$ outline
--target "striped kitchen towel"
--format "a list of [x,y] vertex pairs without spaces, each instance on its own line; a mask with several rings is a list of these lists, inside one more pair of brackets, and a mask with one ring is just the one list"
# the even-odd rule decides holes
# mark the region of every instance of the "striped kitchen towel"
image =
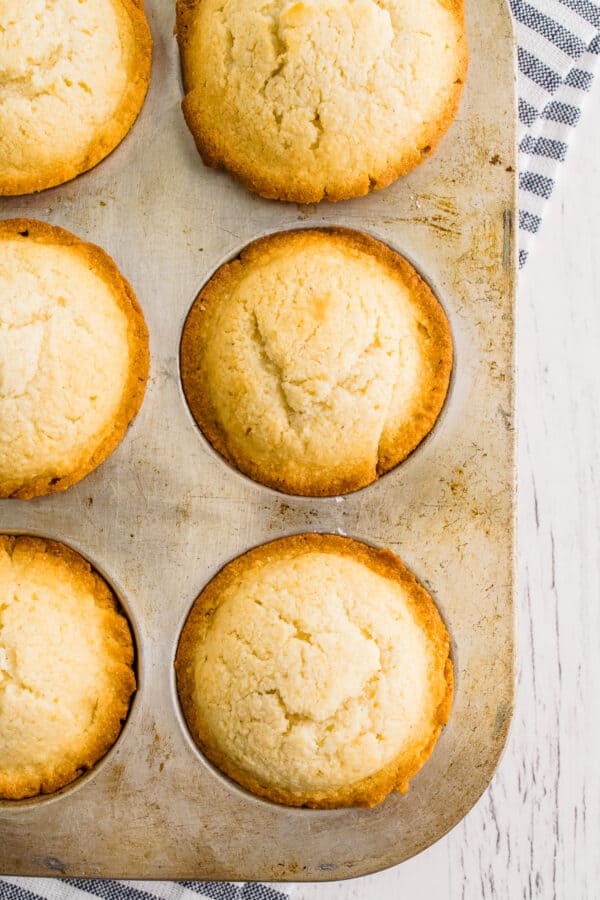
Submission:
[[559,164],[565,160],[569,136],[580,121],[582,102],[592,86],[594,66],[600,54],[600,4],[589,0],[511,0],[518,38],[520,144],[519,177],[520,228],[519,261],[522,267],[526,262],[533,236],[540,228],[544,206],[552,195]]
[[[600,4],[586,0],[511,0],[518,35],[520,149],[520,228],[519,261],[524,266],[533,238],[540,228],[544,206],[551,197],[559,165],[565,160],[569,136],[580,120],[582,103],[592,86],[594,65],[600,54]],[[198,896],[215,900],[286,900],[289,896],[302,897],[298,887],[279,888],[258,884],[237,884],[210,882],[125,882],[90,879],[68,879],[60,881],[50,879],[10,878],[0,880],[0,900],[89,900],[90,895],[106,900],[197,900]]]

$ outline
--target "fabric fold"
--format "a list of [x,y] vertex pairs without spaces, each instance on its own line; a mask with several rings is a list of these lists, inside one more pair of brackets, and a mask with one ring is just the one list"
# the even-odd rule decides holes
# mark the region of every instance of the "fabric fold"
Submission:
[[595,68],[600,51],[600,5],[589,0],[540,0],[530,3],[519,0],[511,0],[518,42],[519,144],[519,203],[520,207],[519,264],[524,265],[531,250],[532,240],[540,229],[545,207],[552,195],[560,166],[566,160],[568,144],[573,131],[579,123],[583,104],[592,87]]

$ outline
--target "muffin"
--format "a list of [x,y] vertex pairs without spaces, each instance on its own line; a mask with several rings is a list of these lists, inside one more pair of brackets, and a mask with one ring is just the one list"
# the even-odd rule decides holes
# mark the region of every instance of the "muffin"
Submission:
[[182,708],[193,739],[206,756],[224,773],[255,794],[285,805],[321,808],[377,805],[393,790],[406,791],[409,782],[429,757],[452,708],[453,680],[448,633],[430,596],[393,554],[337,535],[305,534],[278,540],[257,548],[229,563],[200,593],[185,624],[176,656],[177,685]]
[[185,92],[183,111],[205,165],[227,168],[251,190],[267,198],[307,203],[325,198],[334,201],[360,196],[372,189],[382,189],[415,167],[434,151],[457,112],[468,63],[463,0],[279,0],[267,3],[255,0],[177,0],[177,29]]
[[316,229],[275,234],[253,243],[236,260],[220,268],[198,295],[185,324],[181,346],[181,369],[184,391],[194,418],[211,444],[227,461],[258,482],[286,493],[309,496],[331,496],[357,490],[403,461],[433,427],[446,397],[452,365],[452,343],[448,321],[433,293],[408,262],[387,246],[361,233],[340,229]]
[[130,130],[143,104],[150,78],[152,42],[142,0],[73,0],[2,0],[0,39],[0,194],[11,195],[30,193],[61,184],[96,165],[116,147]]
[[131,696],[135,689],[133,640],[127,621],[118,609],[117,601],[105,582],[80,555],[62,544],[41,538],[0,536],[0,799],[16,800],[58,790],[92,767],[116,741],[128,712]]
[[70,487],[99,465],[119,443],[142,402],[149,366],[148,335],[143,315],[132,290],[108,255],[95,245],[85,243],[63,229],[32,220],[18,219],[0,222],[0,498],[13,497],[27,499]]

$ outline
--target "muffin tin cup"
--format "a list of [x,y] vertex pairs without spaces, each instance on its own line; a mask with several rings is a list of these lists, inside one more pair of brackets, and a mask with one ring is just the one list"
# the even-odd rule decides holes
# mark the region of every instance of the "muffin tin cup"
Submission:
[[218,271],[225,265],[237,259],[250,243],[271,235],[292,231],[340,227],[349,228],[343,221],[337,222],[328,220],[326,224],[293,225],[277,230],[265,230],[237,248],[217,264],[194,293],[188,309],[183,318],[179,335],[178,376],[181,398],[189,414],[190,419],[197,431],[204,451],[220,462],[224,466],[236,477],[240,478],[246,486],[254,486],[283,502],[287,499],[302,503],[315,504],[339,502],[350,496],[357,496],[383,481],[409,462],[411,458],[427,447],[439,424],[443,422],[447,409],[451,402],[456,367],[458,363],[454,343],[454,329],[440,291],[430,283],[419,264],[402,251],[402,247],[394,245],[393,241],[380,235],[376,231],[363,229],[363,233],[385,244],[405,258],[428,285],[450,321],[453,346],[453,363],[447,391],[442,408],[432,428],[408,455],[389,471],[379,476],[371,483],[355,490],[338,495],[320,496],[312,496],[290,493],[272,487],[254,479],[244,473],[217,451],[205,435],[193,415],[184,390],[181,369],[181,345],[186,323],[197,297]]
[[[176,713],[180,726],[199,761],[230,791],[238,792],[241,799],[270,807],[281,808],[276,802],[254,794],[224,773],[209,759],[195,742],[184,714],[178,692],[175,665],[175,661],[183,629],[198,597],[221,570],[238,558],[239,554],[222,562],[200,588],[182,619],[172,662],[172,695]],[[450,657],[453,667],[454,689],[455,695],[459,688],[458,683],[458,670],[457,647],[445,617],[442,605],[437,597],[431,596],[448,631],[450,640]],[[287,814],[312,817],[317,812],[321,814],[333,814],[340,811],[333,809],[317,810],[300,807],[290,807],[286,809]],[[386,550],[386,545],[378,544],[364,536],[360,537],[353,533],[347,534],[338,529],[336,534],[353,539],[377,550]],[[292,537],[307,532],[291,532],[274,536],[268,543],[279,538]],[[314,528],[311,533],[322,534],[332,533],[324,529]],[[245,548],[242,554],[257,549],[258,545]],[[434,747],[433,754],[437,751]]]
[[[38,532],[65,542],[104,568],[131,616],[142,666],[140,689],[120,741],[93,773],[51,800],[0,807],[0,872],[15,875],[254,880],[333,880],[367,874],[401,862],[438,840],[470,810],[489,783],[505,742],[513,704],[513,550],[514,514],[513,350],[516,184],[515,48],[508,4],[497,0],[466,0],[472,62],[460,114],[433,158],[386,190],[350,202],[303,207],[253,197],[227,174],[203,168],[180,111],[182,92],[172,4],[146,0],[155,46],[153,79],[146,104],[131,134],[100,167],[70,183],[37,196],[0,199],[1,217],[28,216],[58,224],[106,249],[135,289],[151,331],[151,374],[144,405],[120,446],[97,470],[66,492],[30,501],[0,500],[0,531]],[[395,551],[433,596],[453,638],[457,685],[452,716],[430,759],[403,796],[395,794],[373,810],[299,811],[255,799],[209,768],[189,739],[174,693],[173,662],[182,624],[203,585],[230,559],[269,539],[305,531],[339,532]],[[433,432],[405,462],[373,484],[343,498],[300,498],[282,494],[245,479],[206,446],[183,398],[179,375],[180,331],[197,292],[219,265],[260,235],[285,229],[339,225],[373,234],[412,261],[442,302],[453,330],[456,360],[450,396]]]
[[134,616],[130,610],[123,592],[102,566],[95,562],[85,550],[72,541],[65,540],[59,535],[33,530],[0,529],[0,535],[8,535],[16,537],[31,537],[55,541],[63,544],[77,553],[90,564],[92,568],[107,584],[117,599],[119,611],[127,620],[132,636],[134,652],[133,668],[136,680],[136,689],[132,695],[127,714],[117,739],[105,754],[89,769],[57,791],[39,794],[32,797],[15,800],[0,799],[0,812],[16,812],[50,804],[61,799],[69,797],[72,793],[81,789],[91,781],[104,767],[108,767],[126,753],[126,733],[131,723],[135,723],[138,705],[137,701],[144,684],[143,669],[140,653],[139,631]]

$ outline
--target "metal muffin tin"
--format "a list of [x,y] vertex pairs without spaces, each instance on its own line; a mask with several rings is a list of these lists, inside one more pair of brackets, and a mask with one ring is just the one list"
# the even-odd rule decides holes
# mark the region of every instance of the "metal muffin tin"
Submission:
[[[146,0],[156,46],[152,85],[139,121],[121,146],[92,172],[39,196],[0,200],[1,217],[30,216],[65,227],[107,249],[133,285],[145,313],[151,334],[152,370],[144,406],[119,448],[99,469],[65,493],[30,501],[0,501],[0,530],[42,533],[77,548],[111,580],[132,620],[137,639],[139,691],[119,742],[93,772],[53,797],[0,805],[0,872],[8,874],[197,879],[332,880],[374,872],[408,858],[440,838],[470,810],[489,783],[505,742],[513,705],[513,538],[514,528],[513,335],[515,276],[514,225],[516,209],[515,49],[507,0],[467,0],[468,26],[472,60],[460,115],[432,160],[386,190],[351,202],[300,207],[255,198],[229,176],[203,167],[179,109],[182,95],[172,1]],[[252,797],[213,770],[189,739],[176,699],[173,662],[180,630],[195,597],[221,565],[254,545],[279,536],[307,530],[341,532],[396,551],[432,593],[451,631],[457,683],[452,717],[431,758],[404,796],[395,794],[374,810],[309,811],[284,808]],[[456,350],[451,394],[434,432],[403,464],[375,484],[343,499],[306,499],[283,496],[238,476],[205,444],[189,413],[180,387],[178,357],[182,326],[197,292],[216,267],[256,237],[282,228],[340,225],[370,232],[407,256],[436,291],[450,319]]]

